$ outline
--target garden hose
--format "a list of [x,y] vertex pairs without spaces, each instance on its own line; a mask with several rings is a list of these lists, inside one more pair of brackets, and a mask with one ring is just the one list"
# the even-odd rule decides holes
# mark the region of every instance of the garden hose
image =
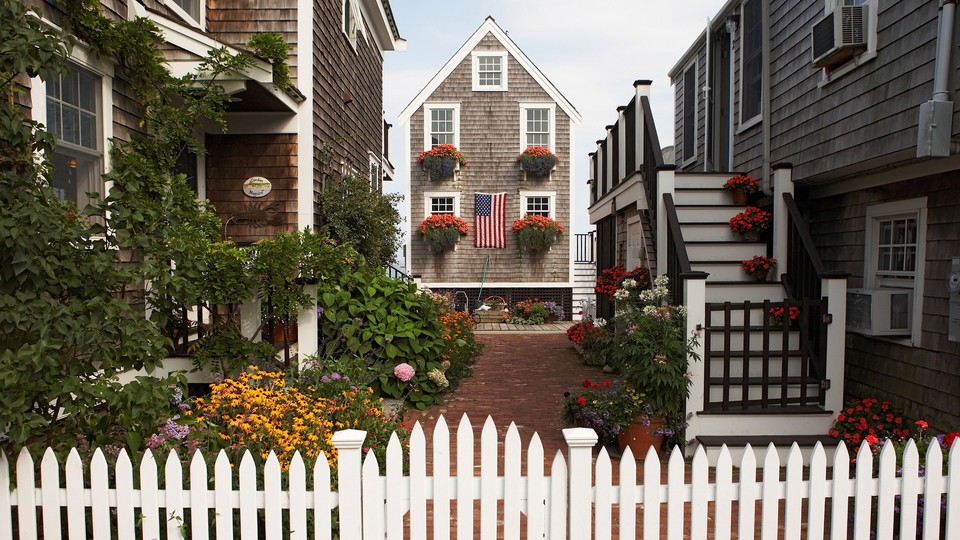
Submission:
[[489,254],[486,258],[483,268],[480,286],[477,301],[478,305],[482,303],[482,299],[483,287],[485,281],[485,277],[490,259]]

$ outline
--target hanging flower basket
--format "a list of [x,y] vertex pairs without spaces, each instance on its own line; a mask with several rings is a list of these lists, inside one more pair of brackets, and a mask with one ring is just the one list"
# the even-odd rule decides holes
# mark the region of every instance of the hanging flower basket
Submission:
[[452,176],[458,165],[461,166],[466,165],[466,161],[460,151],[454,146],[450,144],[441,144],[429,150],[420,153],[418,159],[418,164],[430,175],[430,179],[436,181]]
[[459,242],[461,237],[469,234],[469,224],[461,218],[448,214],[440,214],[428,217],[418,226],[418,231],[433,252],[438,253],[455,246]]
[[512,229],[517,238],[518,243],[521,249],[532,251],[546,251],[557,241],[564,231],[564,227],[557,220],[542,216],[528,214],[523,218],[514,222]]
[[756,207],[748,206],[744,211],[738,214],[729,220],[729,227],[735,232],[743,235],[746,240],[754,241],[759,239],[759,234],[769,228],[772,217],[771,213]]
[[555,168],[559,160],[549,149],[539,146],[533,146],[526,149],[517,159],[520,164],[521,169],[529,175],[535,177],[544,177],[549,175],[551,171]]
[[759,182],[752,177],[743,175],[737,175],[727,180],[722,187],[726,190],[731,192],[734,204],[742,205],[747,203],[749,195],[759,191]]

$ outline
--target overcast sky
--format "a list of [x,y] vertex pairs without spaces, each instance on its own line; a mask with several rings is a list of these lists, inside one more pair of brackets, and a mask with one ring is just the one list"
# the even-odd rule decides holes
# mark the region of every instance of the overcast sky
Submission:
[[[704,29],[707,22],[722,6],[725,0],[528,0],[520,2],[513,0],[390,0],[401,36],[407,40],[407,51],[386,53],[384,103],[387,121],[395,125],[391,139],[391,159],[397,171],[396,181],[385,187],[389,191],[404,193],[409,179],[407,157],[402,155],[407,128],[396,124],[401,111],[490,15],[517,45],[583,116],[583,122],[574,132],[574,184],[571,232],[580,233],[594,229],[588,221],[587,154],[596,148],[595,141],[605,136],[604,126],[615,123],[617,116],[616,107],[627,104],[634,92],[632,82],[638,79],[652,79],[651,103],[661,145],[673,145],[673,93],[667,73]],[[405,200],[402,212],[409,219]]]

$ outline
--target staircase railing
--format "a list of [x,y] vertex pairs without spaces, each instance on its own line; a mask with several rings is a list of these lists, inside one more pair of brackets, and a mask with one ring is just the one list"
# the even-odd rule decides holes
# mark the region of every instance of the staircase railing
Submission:
[[394,265],[389,263],[384,266],[384,269],[387,277],[394,279],[401,280],[409,283],[413,281],[413,277]]
[[666,192],[663,196],[665,208],[667,231],[667,249],[666,274],[669,279],[669,285],[673,303],[684,303],[684,281],[688,279],[696,279],[705,280],[708,276],[707,272],[693,270],[686,249],[672,194]]
[[213,305],[199,301],[193,306],[180,306],[168,322],[164,332],[172,341],[172,348],[171,353],[180,356],[187,356],[191,345],[196,341],[204,337],[212,327],[221,322],[220,318],[232,319],[236,314],[235,306],[231,305],[221,306]]
[[663,157],[651,108],[648,97],[643,96],[640,103],[643,111],[643,162],[640,168],[642,175],[650,220],[651,230],[657,230],[657,200],[658,186],[657,171],[664,166]]
[[575,234],[575,263],[592,263],[596,261],[596,232],[592,231],[588,233],[581,233]]

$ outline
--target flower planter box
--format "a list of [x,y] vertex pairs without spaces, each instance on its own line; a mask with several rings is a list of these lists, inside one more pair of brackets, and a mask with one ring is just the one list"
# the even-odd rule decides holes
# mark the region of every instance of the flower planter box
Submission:
[[474,318],[479,323],[498,323],[502,322],[502,319],[506,312],[502,310],[480,310],[474,312]]

